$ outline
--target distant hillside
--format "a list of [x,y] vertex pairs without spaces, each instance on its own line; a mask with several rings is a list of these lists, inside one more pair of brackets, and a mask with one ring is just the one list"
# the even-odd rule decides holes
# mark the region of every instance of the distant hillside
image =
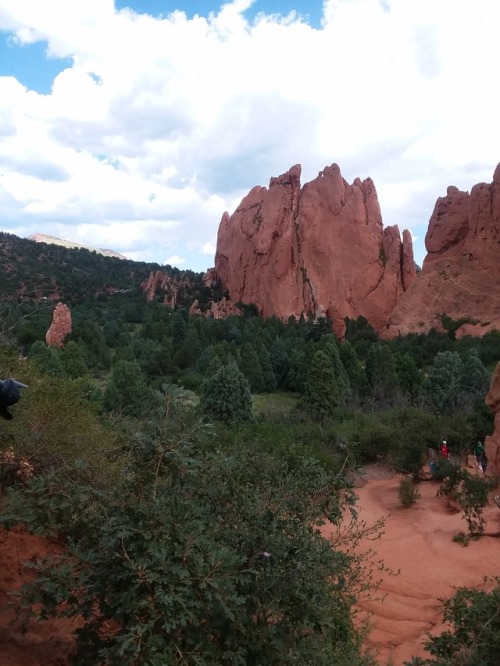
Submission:
[[125,256],[112,250],[99,248],[59,238],[54,236],[43,234],[33,234],[27,239],[37,242],[43,242],[43,243],[59,245],[71,249],[86,249],[90,251],[94,251],[105,256],[114,257],[124,260],[126,260]]
[[203,286],[201,274],[155,263],[136,262],[102,254],[84,247],[66,247],[60,244],[23,239],[11,234],[0,232],[0,298],[21,302],[33,300],[48,299],[74,303],[119,291],[124,291],[136,289],[149,278],[151,274],[160,271],[164,274],[171,277],[174,282],[187,281],[193,285],[193,293],[185,293],[179,301],[179,305],[189,306]]

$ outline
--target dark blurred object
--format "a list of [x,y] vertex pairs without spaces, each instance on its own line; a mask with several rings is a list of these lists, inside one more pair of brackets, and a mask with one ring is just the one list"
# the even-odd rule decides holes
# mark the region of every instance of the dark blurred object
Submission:
[[17,403],[21,396],[19,389],[22,388],[28,388],[28,386],[13,379],[7,379],[3,380],[0,380],[0,416],[7,420],[12,420],[12,415],[7,408]]

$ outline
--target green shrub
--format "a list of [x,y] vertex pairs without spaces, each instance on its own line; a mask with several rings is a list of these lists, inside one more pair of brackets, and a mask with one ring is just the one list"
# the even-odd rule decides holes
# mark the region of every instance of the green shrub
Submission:
[[413,481],[409,476],[405,476],[400,480],[398,493],[401,504],[405,507],[409,507],[413,505],[420,497],[420,493],[418,489]]
[[[340,478],[300,452],[286,460],[254,446],[204,446],[205,430],[192,423],[187,430],[175,415],[175,406],[168,398],[156,417],[129,444],[133,462],[116,485],[97,492],[74,477],[40,477],[25,491],[10,491],[2,507],[1,521],[11,524],[22,518],[28,529],[62,531],[69,537],[66,552],[56,559],[34,564],[38,576],[21,591],[19,613],[26,622],[33,617],[73,617],[79,620],[73,664],[117,664],[129,666],[266,664],[270,666],[307,665],[367,666],[374,662],[361,655],[361,639],[351,617],[351,608],[365,583],[363,560],[321,536],[317,528],[326,518],[339,527],[345,509],[354,501],[351,494],[338,486]],[[342,529],[342,538],[357,544],[364,530],[353,522],[348,536]]]

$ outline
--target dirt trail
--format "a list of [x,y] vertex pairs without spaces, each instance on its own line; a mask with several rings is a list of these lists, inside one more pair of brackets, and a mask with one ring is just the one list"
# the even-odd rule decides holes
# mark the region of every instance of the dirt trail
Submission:
[[[402,508],[398,498],[399,477],[368,480],[365,486],[355,489],[359,499],[360,517],[370,525],[383,516],[385,520],[384,533],[380,540],[370,544],[389,569],[400,572],[396,575],[383,574],[379,597],[384,597],[362,604],[363,608],[373,613],[368,644],[378,651],[379,664],[385,666],[391,658],[393,666],[400,666],[413,656],[427,656],[423,644],[427,632],[438,633],[443,628],[439,598],[452,597],[454,587],[463,586],[484,587],[483,576],[499,575],[500,539],[484,537],[466,547],[451,541],[454,535],[467,529],[461,513],[449,506],[447,498],[436,496],[438,485],[432,482],[424,482],[419,485],[421,499],[411,508]],[[500,509],[493,503],[484,511],[488,519],[487,531],[498,531],[500,522]],[[323,533],[329,533],[326,526]]]

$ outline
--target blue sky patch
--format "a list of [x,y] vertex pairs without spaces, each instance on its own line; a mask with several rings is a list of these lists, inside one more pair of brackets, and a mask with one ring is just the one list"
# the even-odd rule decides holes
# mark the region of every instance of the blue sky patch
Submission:
[[[209,13],[218,11],[223,4],[225,4],[224,0],[199,0],[179,2],[173,2],[169,0],[115,0],[115,8],[120,9],[127,7],[138,13],[146,13],[156,17],[161,16],[166,16],[177,9],[183,11],[190,18],[196,14],[207,17]],[[322,14],[322,0],[296,0],[292,2],[284,0],[256,0],[245,14],[249,19],[261,12],[268,14],[279,14],[286,15],[293,10],[306,18],[313,27],[319,27]]]
[[47,42],[36,42],[32,44],[21,45],[15,42],[10,34],[0,32],[0,76],[13,76],[21,83],[28,88],[42,94],[50,93],[54,78],[62,71],[73,64],[71,59],[48,58],[46,54]]

